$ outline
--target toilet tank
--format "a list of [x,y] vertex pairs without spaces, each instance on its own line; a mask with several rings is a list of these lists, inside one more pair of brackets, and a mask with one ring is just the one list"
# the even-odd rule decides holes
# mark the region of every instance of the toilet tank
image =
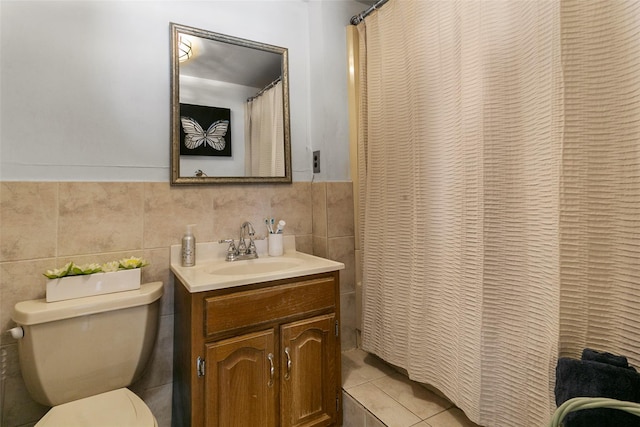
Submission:
[[141,285],[140,289],[49,303],[43,299],[20,302],[15,305],[11,318],[24,329],[24,337],[18,340],[19,360],[24,381],[32,397],[41,404],[52,406],[128,386],[140,377],[147,363],[155,342],[159,319],[159,303],[163,288],[161,281]]

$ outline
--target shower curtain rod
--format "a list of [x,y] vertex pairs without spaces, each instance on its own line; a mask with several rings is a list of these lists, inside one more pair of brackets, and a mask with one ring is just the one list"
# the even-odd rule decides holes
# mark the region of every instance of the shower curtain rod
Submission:
[[367,16],[375,10],[379,8],[389,0],[380,0],[375,3],[375,4],[364,11],[358,14],[353,16],[350,20],[350,24],[355,25],[359,24]]
[[281,80],[281,76],[279,76],[256,94],[254,96],[247,98],[247,102],[249,102],[257,98],[261,95],[266,91],[274,86]]

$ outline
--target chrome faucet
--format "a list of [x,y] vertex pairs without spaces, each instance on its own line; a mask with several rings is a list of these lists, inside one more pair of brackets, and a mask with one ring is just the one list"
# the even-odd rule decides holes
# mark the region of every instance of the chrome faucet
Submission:
[[[220,240],[219,243],[230,243],[227,252],[226,261],[232,261],[258,258],[257,250],[254,242],[255,230],[250,222],[244,222],[240,228],[240,236],[237,247],[233,239],[228,239]],[[248,247],[245,239],[248,235],[249,241]]]
[[[238,246],[238,251],[240,256],[245,255],[249,258],[258,258],[257,251],[254,241],[255,231],[250,222],[245,222],[241,225],[240,232],[240,238]],[[249,238],[249,246],[246,246],[245,237],[245,230]]]

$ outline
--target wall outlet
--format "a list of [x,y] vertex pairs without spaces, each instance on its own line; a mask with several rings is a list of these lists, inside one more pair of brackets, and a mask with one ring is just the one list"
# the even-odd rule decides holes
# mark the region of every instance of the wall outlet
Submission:
[[313,173],[320,173],[320,152],[319,150],[313,152]]

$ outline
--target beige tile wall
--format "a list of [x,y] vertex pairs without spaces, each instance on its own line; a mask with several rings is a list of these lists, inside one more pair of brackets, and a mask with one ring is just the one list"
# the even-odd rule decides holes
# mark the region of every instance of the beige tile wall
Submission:
[[210,241],[237,236],[241,221],[251,221],[261,235],[263,217],[283,218],[288,222],[284,234],[295,234],[298,250],[323,256],[343,262],[347,268],[341,272],[342,344],[344,350],[355,346],[354,318],[354,260],[352,190],[349,182],[309,183],[302,182],[289,185],[235,185],[192,187],[172,187],[167,183],[113,182],[0,182],[0,331],[1,387],[0,392],[0,425],[4,427],[33,425],[48,409],[31,400],[24,386],[19,369],[16,343],[5,331],[14,326],[9,318],[13,305],[19,301],[44,297],[45,279],[42,272],[72,260],[79,263],[108,261],[131,255],[145,257],[151,264],[143,269],[143,282],[161,280],[165,284],[158,341],[147,373],[132,389],[146,400],[162,427],[169,426],[171,415],[173,314],[173,280],[169,268],[169,246],[179,243],[186,224],[197,224],[195,232],[198,241]]
[[351,182],[312,183],[313,231],[313,253],[319,256],[341,261],[345,264],[345,268],[341,273],[341,342],[343,350],[355,348],[356,344],[355,325],[355,274],[353,204],[353,191]]

